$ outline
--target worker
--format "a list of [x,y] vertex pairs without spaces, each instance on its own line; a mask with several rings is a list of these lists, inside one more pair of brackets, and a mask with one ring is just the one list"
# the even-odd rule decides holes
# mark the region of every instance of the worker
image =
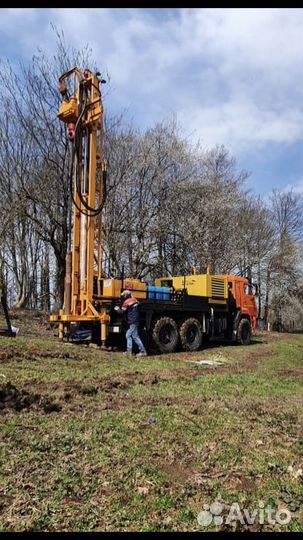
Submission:
[[121,295],[123,299],[123,303],[121,307],[117,306],[116,305],[114,309],[118,315],[122,315],[127,314],[127,322],[129,327],[126,333],[127,345],[127,350],[125,354],[128,356],[132,356],[133,354],[132,347],[133,349],[133,341],[136,343],[139,349],[139,353],[135,356],[140,357],[147,356],[147,353],[138,333],[138,329],[140,321],[139,307],[139,303],[137,299],[132,295],[129,289],[123,291]]

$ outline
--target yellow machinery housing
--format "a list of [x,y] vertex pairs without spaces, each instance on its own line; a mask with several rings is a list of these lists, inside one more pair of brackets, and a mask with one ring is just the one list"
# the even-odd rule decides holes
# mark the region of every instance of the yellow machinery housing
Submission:
[[106,298],[120,298],[121,296],[122,289],[126,289],[130,290],[135,297],[139,299],[146,299],[147,295],[147,284],[138,280],[130,278],[123,279],[123,287],[122,284],[122,279],[102,279],[103,289],[102,297]]
[[176,291],[186,289],[189,296],[195,296],[208,297],[210,302],[215,304],[218,303],[226,303],[228,296],[228,281],[227,276],[219,276],[207,274],[195,274],[191,275],[183,276],[160,278],[155,280],[155,285],[160,287],[165,286],[171,287]]

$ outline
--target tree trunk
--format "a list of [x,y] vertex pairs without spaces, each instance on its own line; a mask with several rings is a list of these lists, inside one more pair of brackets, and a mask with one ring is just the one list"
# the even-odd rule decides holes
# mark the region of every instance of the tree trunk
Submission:
[[266,278],[266,292],[264,306],[264,317],[266,325],[268,324],[269,308],[269,301],[270,283],[270,271],[268,268]]
[[64,288],[65,282],[66,264],[65,257],[61,254],[56,253],[56,267],[55,290],[55,297],[54,312],[56,312],[63,307],[64,299]]
[[50,312],[50,283],[49,260],[49,249],[47,245],[45,247],[45,256],[41,266],[41,308],[43,311]]
[[24,274],[21,283],[18,282],[18,286],[19,290],[18,293],[18,297],[17,302],[16,302],[14,307],[17,309],[21,309],[26,307],[28,300],[28,296],[26,290],[26,281],[25,276]]
[[261,274],[260,261],[258,264],[258,274],[257,278],[258,292],[258,311],[257,318],[260,319],[261,317],[262,312],[262,308],[261,289]]

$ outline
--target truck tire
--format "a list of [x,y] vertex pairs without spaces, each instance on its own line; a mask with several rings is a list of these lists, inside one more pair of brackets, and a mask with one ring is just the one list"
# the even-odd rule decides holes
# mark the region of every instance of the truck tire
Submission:
[[180,333],[180,339],[182,346],[183,350],[188,351],[194,351],[198,350],[201,346],[202,342],[202,331],[200,322],[194,318],[189,318],[184,321],[180,328],[179,335]]
[[237,341],[242,345],[249,345],[251,341],[252,331],[251,324],[249,320],[247,319],[241,319],[238,328],[237,337]]
[[171,318],[167,317],[163,317],[156,321],[152,331],[152,343],[160,353],[170,353],[175,351],[177,347],[179,338],[178,333],[177,325],[175,321]]

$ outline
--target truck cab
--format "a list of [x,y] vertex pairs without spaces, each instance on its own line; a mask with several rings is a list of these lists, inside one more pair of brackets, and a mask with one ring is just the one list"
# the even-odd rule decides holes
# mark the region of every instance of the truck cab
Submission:
[[227,275],[226,277],[228,281],[228,310],[229,314],[228,319],[228,336],[232,341],[236,341],[244,345],[250,343],[252,331],[256,330],[257,310],[255,298],[256,294],[256,290],[254,286],[248,278],[232,275]]
[[255,298],[256,292],[254,287],[250,281],[246,278],[232,275],[228,275],[228,284],[229,290],[235,301],[237,310],[241,311],[242,318],[246,318],[250,320],[253,331],[256,329],[256,318],[257,312]]

